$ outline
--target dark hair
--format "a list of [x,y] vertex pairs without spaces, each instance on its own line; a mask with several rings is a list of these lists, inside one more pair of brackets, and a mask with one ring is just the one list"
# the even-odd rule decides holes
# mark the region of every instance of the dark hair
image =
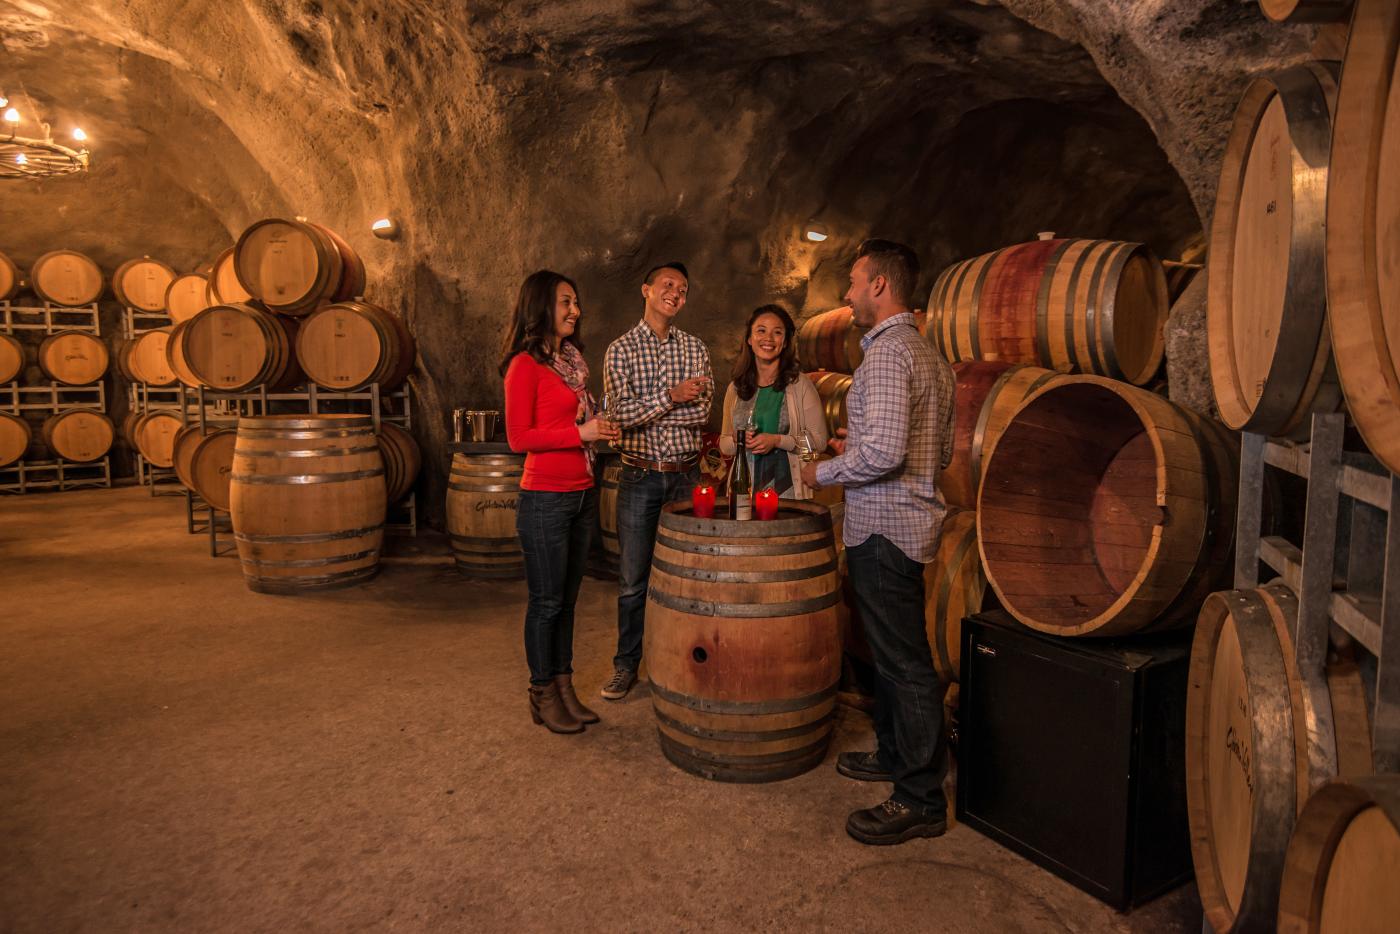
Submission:
[[[553,335],[557,288],[563,282],[578,291],[576,283],[567,276],[548,270],[539,270],[529,275],[522,284],[508,327],[499,368],[503,377],[513,358],[521,352],[527,353],[539,363],[546,364],[551,360],[550,346]],[[572,334],[564,339],[579,349],[583,349],[580,320]]]
[[880,239],[866,239],[857,247],[856,260],[866,256],[870,259],[871,277],[880,275],[886,278],[893,299],[899,304],[908,306],[912,304],[913,291],[917,283],[920,270],[920,264],[913,250],[901,243]]
[[664,269],[672,269],[681,273],[686,279],[688,284],[689,278],[688,270],[682,262],[668,262],[653,267],[647,272],[644,278],[644,283],[648,285],[652,284],[657,273]]
[[745,326],[738,357],[736,361],[732,377],[738,397],[747,400],[754,396],[758,388],[757,384],[758,374],[757,365],[749,341],[755,321],[764,314],[771,314],[779,318],[785,329],[784,343],[779,360],[779,370],[775,388],[783,388],[795,381],[801,373],[796,353],[795,328],[792,318],[783,306],[776,304],[768,304],[756,308],[749,316]]

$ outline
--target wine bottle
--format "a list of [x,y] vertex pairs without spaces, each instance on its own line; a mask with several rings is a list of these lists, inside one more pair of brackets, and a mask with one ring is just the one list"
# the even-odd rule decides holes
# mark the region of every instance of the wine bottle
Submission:
[[736,453],[729,476],[729,519],[752,520],[751,479],[746,453],[746,431],[740,430],[736,432]]

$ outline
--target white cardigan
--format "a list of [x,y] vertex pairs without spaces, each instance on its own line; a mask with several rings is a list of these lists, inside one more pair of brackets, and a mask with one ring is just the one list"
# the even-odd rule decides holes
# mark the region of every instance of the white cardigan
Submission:
[[[793,480],[792,497],[799,499],[811,499],[814,492],[803,483],[800,475],[803,462],[798,451],[800,435],[804,427],[811,435],[817,451],[825,450],[829,440],[829,432],[820,396],[811,380],[804,374],[799,374],[796,380],[785,388],[785,401],[789,425],[788,434],[782,435],[778,446],[788,453],[790,470]],[[734,439],[734,409],[738,399],[736,387],[731,381],[726,391],[723,410],[723,424],[719,442],[721,450],[727,457],[735,455],[737,448]]]

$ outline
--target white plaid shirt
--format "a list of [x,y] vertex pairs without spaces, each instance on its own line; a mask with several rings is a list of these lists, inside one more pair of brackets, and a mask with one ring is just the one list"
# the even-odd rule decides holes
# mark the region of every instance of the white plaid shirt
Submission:
[[[604,389],[608,396],[608,416],[623,429],[618,449],[654,461],[676,461],[697,453],[701,445],[701,428],[708,423],[713,390],[713,379],[708,351],[702,340],[672,326],[663,342],[644,320],[610,344],[604,357]],[[692,376],[706,376],[711,382],[699,398],[689,403],[676,403],[670,397],[670,387]]]
[[847,548],[859,545],[873,534],[883,535],[913,560],[926,564],[934,558],[947,506],[937,484],[939,473],[952,459],[955,376],[949,364],[931,348],[916,328],[912,313],[893,316],[870,330],[860,342],[865,356],[855,373],[847,396],[848,436],[843,455],[818,464],[817,477],[822,485],[844,484],[845,512],[843,539]]

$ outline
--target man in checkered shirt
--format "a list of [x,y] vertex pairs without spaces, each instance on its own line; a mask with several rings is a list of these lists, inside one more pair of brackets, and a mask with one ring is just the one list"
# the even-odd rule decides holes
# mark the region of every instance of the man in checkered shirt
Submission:
[[934,837],[945,833],[947,802],[941,787],[948,768],[942,713],[942,686],[933,668],[924,617],[924,566],[935,556],[946,506],[937,484],[939,472],[952,458],[955,377],[949,364],[933,351],[917,329],[910,305],[920,268],[909,247],[889,241],[867,240],[859,246],[846,297],[857,325],[871,328],[861,341],[864,356],[847,395],[848,431],[842,452],[831,460],[803,465],[802,479],[814,487],[839,484],[845,487],[844,539],[851,585],[876,668],[875,751],[841,753],[837,770],[850,778],[894,783],[893,795],[879,806],[851,813],[846,832],[866,844],[898,844],[916,837]]
[[699,477],[698,464],[702,427],[708,423],[713,385],[709,353],[702,341],[672,325],[688,297],[688,273],[683,264],[674,262],[650,269],[641,288],[644,301],[643,320],[608,346],[604,362],[604,387],[608,403],[606,417],[621,427],[621,467],[616,505],[619,551],[618,645],[613,677],[600,693],[610,701],[624,698],[636,680],[641,659],[647,586],[661,507],[668,502],[688,499]]

